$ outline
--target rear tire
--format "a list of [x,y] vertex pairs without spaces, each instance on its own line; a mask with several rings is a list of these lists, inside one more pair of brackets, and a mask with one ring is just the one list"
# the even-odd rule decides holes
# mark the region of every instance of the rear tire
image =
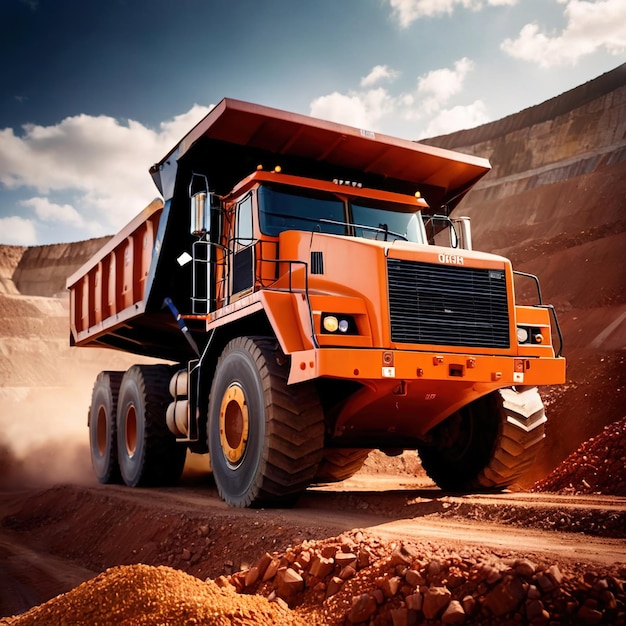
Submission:
[[88,419],[91,461],[95,475],[99,482],[103,484],[121,483],[121,476],[118,463],[117,446],[117,403],[120,384],[123,376],[123,372],[111,371],[104,371],[99,373],[94,384]]
[[171,485],[177,482],[182,472],[186,456],[186,447],[178,443],[166,424],[166,410],[171,399],[168,389],[173,369],[164,365],[134,365],[125,373],[120,386],[117,415],[118,447],[119,466],[124,483],[130,487],[153,485]]
[[519,390],[511,388],[501,389],[475,401],[448,418],[432,430],[429,443],[422,444],[418,450],[424,469],[440,488],[451,491],[492,490],[505,488],[517,482],[532,465],[543,443],[546,418],[543,404],[536,387]]
[[285,359],[274,339],[256,337],[241,337],[232,340],[225,348],[218,362],[210,394],[208,432],[208,444],[214,478],[220,495],[229,505],[239,507],[278,505],[291,505],[314,479],[322,453],[324,434],[323,413],[314,385],[305,383],[287,386],[288,368],[280,363]]
[[371,450],[367,449],[333,448],[326,448],[315,478],[315,483],[331,483],[344,481],[352,476],[361,469],[368,457]]

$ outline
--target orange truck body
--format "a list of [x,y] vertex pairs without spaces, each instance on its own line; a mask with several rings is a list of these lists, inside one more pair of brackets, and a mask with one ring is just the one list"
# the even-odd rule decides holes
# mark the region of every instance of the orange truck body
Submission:
[[[346,383],[352,391],[339,393],[337,403],[328,398],[327,440],[331,446],[411,448],[435,426],[466,405],[500,388],[564,383],[566,362],[560,355],[553,311],[547,305],[516,305],[514,272],[507,258],[428,242],[416,243],[362,231],[353,225],[349,236],[332,233],[331,220],[322,220],[322,227],[282,227],[270,233],[261,226],[258,190],[265,185],[304,190],[313,197],[331,193],[356,203],[373,202],[407,213],[418,211],[427,216],[445,206],[449,214],[467,192],[491,167],[484,159],[229,99],[216,106],[151,172],[164,201],[155,200],[69,280],[71,339],[76,346],[103,346],[155,357],[184,365],[199,358],[214,364],[218,357],[206,356],[238,334],[255,335],[257,326],[274,335],[288,361],[289,385],[322,380]],[[188,184],[198,170],[205,174],[220,203],[219,239],[205,244],[190,232]],[[247,197],[252,205],[249,241],[237,240],[239,207]],[[347,316],[352,328],[344,335],[325,331],[324,318],[330,311]],[[519,343],[518,327],[531,328],[537,342]],[[191,270],[202,270],[207,293],[191,294],[199,279]],[[194,247],[194,262],[185,266],[175,260]],[[178,317],[162,305],[167,297],[177,305]],[[194,339],[199,353],[180,331],[183,325]]]

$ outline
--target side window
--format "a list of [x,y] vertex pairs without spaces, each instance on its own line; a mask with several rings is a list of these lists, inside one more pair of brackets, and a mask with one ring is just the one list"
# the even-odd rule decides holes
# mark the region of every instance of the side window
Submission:
[[232,273],[232,279],[231,287],[233,295],[252,289],[254,284],[254,267],[255,261],[253,239],[252,200],[252,194],[248,194],[245,198],[238,203],[236,211],[235,238],[233,250],[234,252],[231,269]]
[[236,249],[250,245],[253,241],[252,208],[252,195],[250,194],[243,199],[237,206],[236,239]]

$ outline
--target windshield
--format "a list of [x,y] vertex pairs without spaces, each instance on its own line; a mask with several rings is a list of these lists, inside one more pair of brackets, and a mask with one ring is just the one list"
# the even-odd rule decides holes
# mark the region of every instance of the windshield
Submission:
[[355,236],[386,241],[403,240],[418,243],[425,243],[425,237],[423,233],[423,224],[420,212],[410,213],[392,211],[353,202],[351,205]]
[[344,235],[346,229],[345,224],[344,203],[338,198],[327,193],[313,198],[309,192],[306,196],[294,190],[285,191],[265,186],[261,186],[258,191],[258,196],[260,211],[261,230],[265,235],[276,236],[286,230],[316,231],[334,234]]
[[308,190],[286,187],[277,188],[263,185],[258,190],[261,230],[265,235],[276,236],[286,230],[299,230],[321,232],[340,235],[348,235],[383,241],[403,240],[418,243],[427,243],[420,211],[406,213],[406,206],[397,205],[399,211],[391,210],[387,204],[383,207],[374,200],[354,199],[346,206],[344,200],[330,193],[316,193]]

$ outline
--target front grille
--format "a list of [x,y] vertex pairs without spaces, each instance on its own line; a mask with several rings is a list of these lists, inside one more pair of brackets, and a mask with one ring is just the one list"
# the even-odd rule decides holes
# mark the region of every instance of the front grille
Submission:
[[430,264],[388,258],[387,263],[392,341],[401,343],[500,348],[509,348],[509,324],[505,271]]

